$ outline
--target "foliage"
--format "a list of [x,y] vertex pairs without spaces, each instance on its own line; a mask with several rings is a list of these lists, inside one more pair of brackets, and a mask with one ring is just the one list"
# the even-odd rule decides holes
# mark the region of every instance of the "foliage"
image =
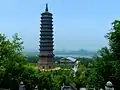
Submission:
[[93,88],[93,86],[97,88],[97,89],[101,88],[105,88],[104,87],[107,81],[109,81],[111,76],[115,73],[114,60],[112,57],[110,52],[108,48],[106,47],[102,48],[99,52],[99,55],[95,58],[93,59],[95,59],[93,65],[94,65],[92,69],[91,67],[88,77],[89,76],[87,80],[88,80],[88,83],[91,87],[91,84]]
[[27,59],[28,63],[37,63],[39,59],[39,56],[27,56]]
[[18,90],[18,86],[21,81],[23,81],[26,86],[26,90],[31,90],[37,85],[38,85],[40,90],[44,89],[45,87],[48,90],[59,90],[61,86],[63,83],[68,84],[68,81],[66,80],[69,80],[68,77],[70,73],[69,71],[63,70],[47,72],[40,72],[36,70],[36,66],[33,62],[33,64],[30,64],[26,62],[26,58],[22,53],[23,48],[22,46],[23,42],[21,42],[21,38],[18,38],[18,36],[16,33],[13,37],[13,40],[9,40],[5,35],[0,34],[0,79],[1,77],[0,87],[9,88],[11,88],[11,90]]
[[86,85],[86,67],[82,64],[80,63],[78,67],[78,69],[74,78],[74,82],[75,82],[77,88],[79,89],[81,87],[85,87]]
[[119,72],[120,68],[119,60],[120,56],[120,41],[119,43],[120,39],[120,21],[116,20],[112,23],[113,27],[109,33],[108,32],[106,36],[109,41],[109,48],[105,47],[100,50],[98,55],[95,59],[94,57],[95,61],[94,67],[95,68],[91,69],[90,75],[89,73],[88,82],[90,86],[91,84],[98,88],[104,87],[107,81],[112,81],[114,85],[116,90],[119,90],[120,88],[118,84],[119,81],[120,83],[120,70]]
[[[53,71],[48,71],[46,72],[42,71],[38,71],[36,68],[36,64],[35,64],[39,58],[38,56],[33,56],[25,57],[22,52],[23,48],[21,38],[18,37],[18,33],[14,35],[12,40],[7,39],[7,38],[4,34],[0,34],[0,87],[11,88],[11,90],[18,90],[18,86],[21,81],[23,81],[26,86],[26,90],[33,90],[36,85],[38,85],[39,89],[40,90],[45,90],[43,89],[52,90],[60,90],[61,86],[61,85],[65,84],[66,85],[70,85],[70,83],[75,83],[78,90],[80,87],[84,87],[87,85],[90,87],[95,87],[96,89],[103,88],[104,88],[105,85],[107,81],[112,81],[116,90],[120,90],[120,85],[119,87],[120,79],[120,41],[120,21],[116,20],[112,23],[113,27],[111,30],[106,36],[109,41],[109,49],[108,47],[104,47],[99,50],[98,55],[92,58],[93,59],[85,58],[78,58],[77,60],[81,62],[78,65],[78,69],[76,73],[74,78],[71,70],[70,69],[72,68],[71,65],[66,64],[61,66],[59,65],[62,69],[61,70]],[[62,58],[60,57],[56,57],[54,61],[55,62]]]
[[119,20],[115,20],[112,24],[113,28],[111,30],[106,36],[108,38],[109,42],[110,50],[112,54],[112,58],[114,59],[114,63],[111,65],[113,65],[115,70],[114,71],[113,75],[111,76],[111,80],[116,88],[116,89],[120,90],[120,85],[119,87],[120,79],[120,63],[119,65],[120,61],[120,41],[119,43],[120,39],[120,21]]
[[77,57],[77,61],[80,61],[81,65],[82,64],[86,67],[88,67],[88,65],[91,61],[92,62],[93,59],[89,58],[82,57],[84,58],[79,57],[78,59]]
[[120,58],[120,41],[119,43],[120,39],[120,21],[118,20],[116,20],[112,23],[113,27],[111,30],[106,36],[107,37],[109,41],[110,49],[114,58],[117,60],[119,60]]
[[[23,65],[24,64],[26,63],[26,60],[24,56],[21,52],[23,48],[22,46],[23,42],[19,40],[21,40],[22,39],[17,37],[19,36],[16,34],[13,36],[13,40],[9,41],[11,40],[7,39],[5,35],[0,34],[0,62],[1,70],[5,72],[0,72],[2,73],[0,77],[2,78],[1,82],[0,86],[1,84],[1,87],[10,87],[10,82],[13,80],[17,80],[15,79],[19,78],[20,74],[22,73]],[[18,81],[19,80],[15,81],[18,82]],[[3,85],[6,84],[5,86]],[[6,83],[7,82],[9,83]]]

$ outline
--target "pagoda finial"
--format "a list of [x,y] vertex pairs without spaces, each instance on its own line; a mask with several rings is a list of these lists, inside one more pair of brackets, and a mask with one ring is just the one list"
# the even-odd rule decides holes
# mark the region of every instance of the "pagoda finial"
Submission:
[[45,11],[48,11],[48,4],[46,4],[46,8]]

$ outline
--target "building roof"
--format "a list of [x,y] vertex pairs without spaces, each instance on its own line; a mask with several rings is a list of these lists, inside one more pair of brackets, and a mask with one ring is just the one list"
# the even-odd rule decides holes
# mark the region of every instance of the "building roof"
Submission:
[[77,61],[76,60],[75,58],[71,57],[67,57],[67,59],[73,62]]
[[72,57],[63,57],[65,58],[61,58],[60,61],[61,62],[76,62],[76,59]]

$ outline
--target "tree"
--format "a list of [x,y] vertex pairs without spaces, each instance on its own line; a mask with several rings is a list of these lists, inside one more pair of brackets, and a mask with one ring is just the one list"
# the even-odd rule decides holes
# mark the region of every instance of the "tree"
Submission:
[[13,40],[10,41],[4,34],[0,34],[0,64],[1,68],[0,68],[1,70],[0,71],[5,71],[0,73],[2,73],[0,77],[2,78],[0,85],[2,87],[8,88],[12,87],[11,84],[12,81],[15,81],[19,83],[19,78],[22,73],[24,67],[23,66],[26,62],[25,56],[22,54],[23,46],[22,47],[23,41],[22,43],[21,38],[18,37],[18,34],[16,34],[13,36]]
[[110,32],[108,33],[107,33],[106,37],[107,37],[109,41],[110,49],[114,58],[116,59],[114,60],[119,60],[120,58],[120,21],[119,20],[115,20],[112,24],[113,26]]
[[94,67],[89,70],[88,80],[87,78],[88,84],[89,86],[94,85],[91,87],[96,87],[97,89],[101,88],[105,88],[104,87],[107,81],[111,80],[111,76],[115,73],[115,69],[114,65],[115,67],[115,62],[113,56],[112,58],[112,53],[110,51],[107,47],[105,47],[100,50],[99,51],[97,56],[93,58],[94,60],[94,64],[93,62]]
[[[95,69],[91,71],[91,75],[89,76],[88,80],[91,80],[88,82],[92,82],[93,85],[97,87],[103,87],[108,80],[112,81],[116,89],[118,90],[120,89],[118,83],[119,81],[120,83],[120,63],[119,65],[120,59],[120,41],[119,43],[120,39],[120,22],[119,20],[115,20],[112,24],[113,26],[110,32],[108,33],[107,33],[106,37],[109,41],[109,48],[105,47],[100,50],[98,55],[95,59],[96,63],[95,61]],[[94,83],[96,84],[93,84]]]
[[120,83],[120,70],[119,72],[120,68],[120,63],[119,65],[120,61],[120,21],[119,20],[115,20],[112,24],[112,26],[113,26],[111,30],[106,36],[108,38],[109,42],[110,50],[112,54],[112,56],[114,59],[114,61],[116,61],[114,65],[115,71],[115,72],[112,76],[112,82],[113,80],[115,87],[118,89],[116,90],[120,90],[120,87],[118,83]]
[[86,69],[85,65],[84,65],[80,63],[79,64],[78,69],[75,76],[74,81],[76,85],[76,88],[79,89],[81,87],[85,87],[86,85]]

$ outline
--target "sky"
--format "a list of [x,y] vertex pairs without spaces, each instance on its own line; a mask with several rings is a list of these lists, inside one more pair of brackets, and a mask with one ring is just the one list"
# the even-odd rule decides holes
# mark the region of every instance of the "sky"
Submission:
[[77,50],[81,49],[92,50],[97,50],[107,45],[108,44],[108,40],[104,37],[107,32],[109,32],[110,28],[111,28],[111,24],[114,20],[119,19],[120,15],[119,6],[120,0],[0,0],[0,33],[2,33],[6,34],[9,38],[17,32],[24,42],[24,45],[25,51],[38,51],[39,47],[40,24],[40,15],[43,11],[44,12],[46,2],[47,4],[48,2],[49,11],[54,14],[53,15],[54,33],[54,49],[57,50]]

